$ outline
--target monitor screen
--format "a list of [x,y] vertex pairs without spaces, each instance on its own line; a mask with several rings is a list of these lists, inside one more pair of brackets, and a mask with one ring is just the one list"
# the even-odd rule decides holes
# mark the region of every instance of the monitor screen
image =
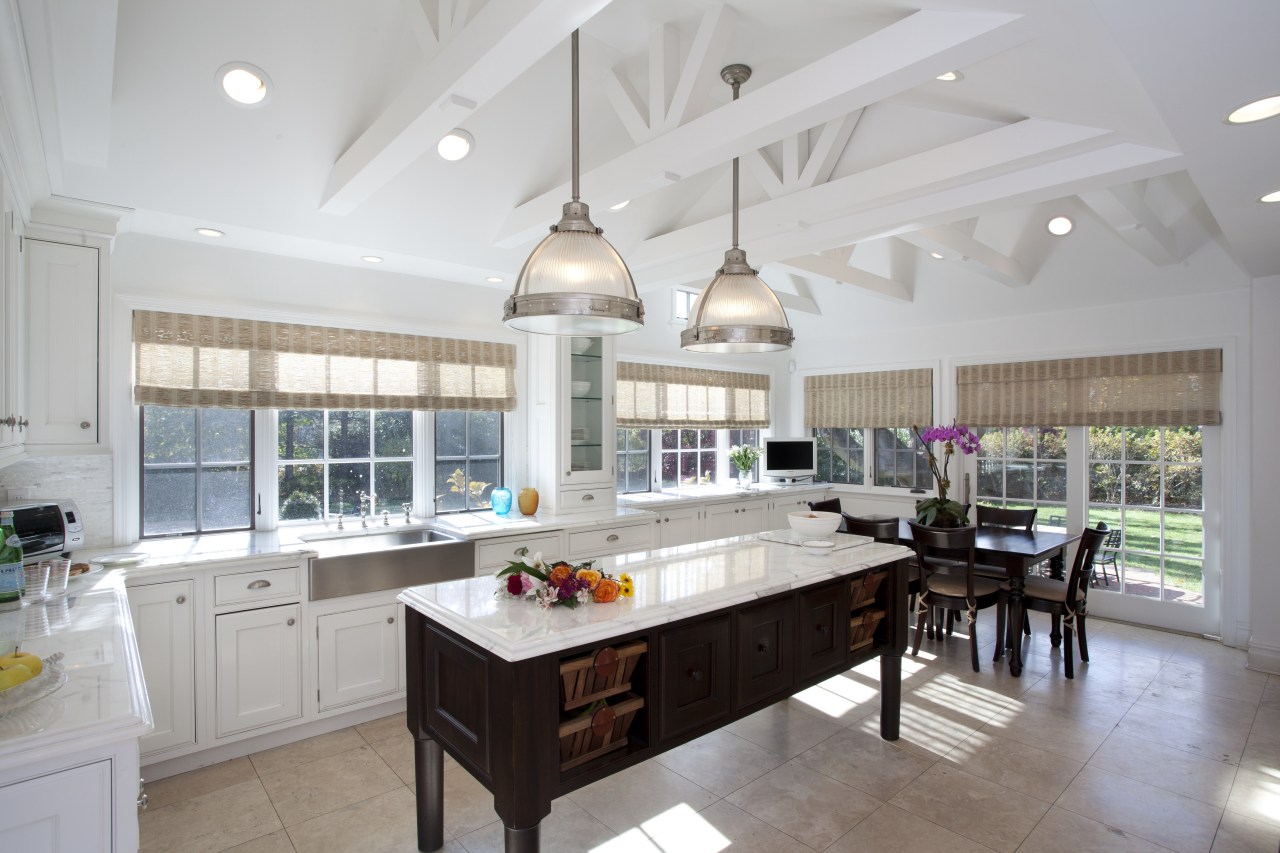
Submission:
[[812,438],[766,438],[764,442],[763,475],[781,478],[793,478],[811,476],[816,473],[816,440]]

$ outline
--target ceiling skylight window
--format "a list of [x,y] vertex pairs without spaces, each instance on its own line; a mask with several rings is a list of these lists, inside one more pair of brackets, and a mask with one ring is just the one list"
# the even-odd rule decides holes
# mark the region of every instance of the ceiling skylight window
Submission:
[[1227,124],[1244,124],[1263,120],[1280,114],[1280,95],[1275,95],[1242,105],[1231,112],[1226,118]]
[[233,62],[220,67],[216,76],[220,90],[230,100],[240,106],[251,107],[259,106],[267,101],[270,93],[270,80],[266,73],[256,66],[243,62]]
[[470,133],[460,128],[454,128],[437,143],[437,151],[440,157],[446,161],[455,162],[461,160],[469,155],[474,145],[474,139]]
[[224,232],[220,230],[208,227],[200,227],[195,229],[195,233],[201,236],[209,238],[219,238],[225,236]]
[[1047,230],[1052,234],[1056,236],[1064,236],[1070,233],[1074,227],[1073,221],[1069,218],[1065,216],[1055,216],[1048,221],[1046,225]]

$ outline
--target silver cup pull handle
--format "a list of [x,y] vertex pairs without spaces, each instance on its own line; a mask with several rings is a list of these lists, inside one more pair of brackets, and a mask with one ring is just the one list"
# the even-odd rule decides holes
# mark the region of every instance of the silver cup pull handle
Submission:
[[261,579],[250,582],[246,588],[253,590],[262,589],[270,587],[271,585],[270,581],[264,579]]

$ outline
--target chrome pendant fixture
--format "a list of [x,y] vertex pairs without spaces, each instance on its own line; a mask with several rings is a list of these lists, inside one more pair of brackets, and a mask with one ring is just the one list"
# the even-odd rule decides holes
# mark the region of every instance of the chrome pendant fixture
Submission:
[[[725,254],[725,261],[713,280],[702,292],[692,308],[686,329],[681,332],[681,348],[695,352],[728,353],[766,352],[788,349],[793,345],[794,335],[778,297],[749,265],[744,251],[739,248],[739,160],[735,157],[732,164],[733,188],[732,246]],[[751,68],[735,63],[722,69],[721,77],[733,87],[733,101],[738,100],[740,85],[751,76]]]
[[643,306],[626,263],[589,218],[589,206],[579,200],[579,109],[578,30],[572,33],[572,200],[563,206],[562,219],[551,227],[551,233],[532,252],[521,269],[512,295],[505,301],[503,322],[510,328],[538,334],[559,335],[611,335],[634,331],[644,324]]

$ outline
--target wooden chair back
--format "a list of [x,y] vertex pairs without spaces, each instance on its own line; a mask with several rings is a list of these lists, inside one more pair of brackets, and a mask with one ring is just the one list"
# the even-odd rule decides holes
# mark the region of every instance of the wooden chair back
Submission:
[[934,572],[934,560],[943,560],[949,568],[958,563],[964,567],[966,579],[966,601],[974,601],[974,579],[976,528],[971,526],[954,528],[940,528],[920,525],[912,521],[908,521],[922,576],[926,583],[928,575]]
[[868,536],[880,543],[893,544],[899,544],[898,539],[899,523],[897,517],[884,517],[864,518],[844,514],[844,523],[846,532],[856,535]]
[[978,504],[976,514],[976,525],[981,526],[996,526],[1023,529],[1028,532],[1033,530],[1037,509],[1013,509],[996,507]]
[[1101,529],[1084,528],[1068,578],[1068,589],[1067,604],[1073,611],[1076,598],[1071,591],[1078,590],[1078,597],[1081,601],[1086,598],[1094,566],[1094,560],[1105,539],[1109,539],[1109,532]]

